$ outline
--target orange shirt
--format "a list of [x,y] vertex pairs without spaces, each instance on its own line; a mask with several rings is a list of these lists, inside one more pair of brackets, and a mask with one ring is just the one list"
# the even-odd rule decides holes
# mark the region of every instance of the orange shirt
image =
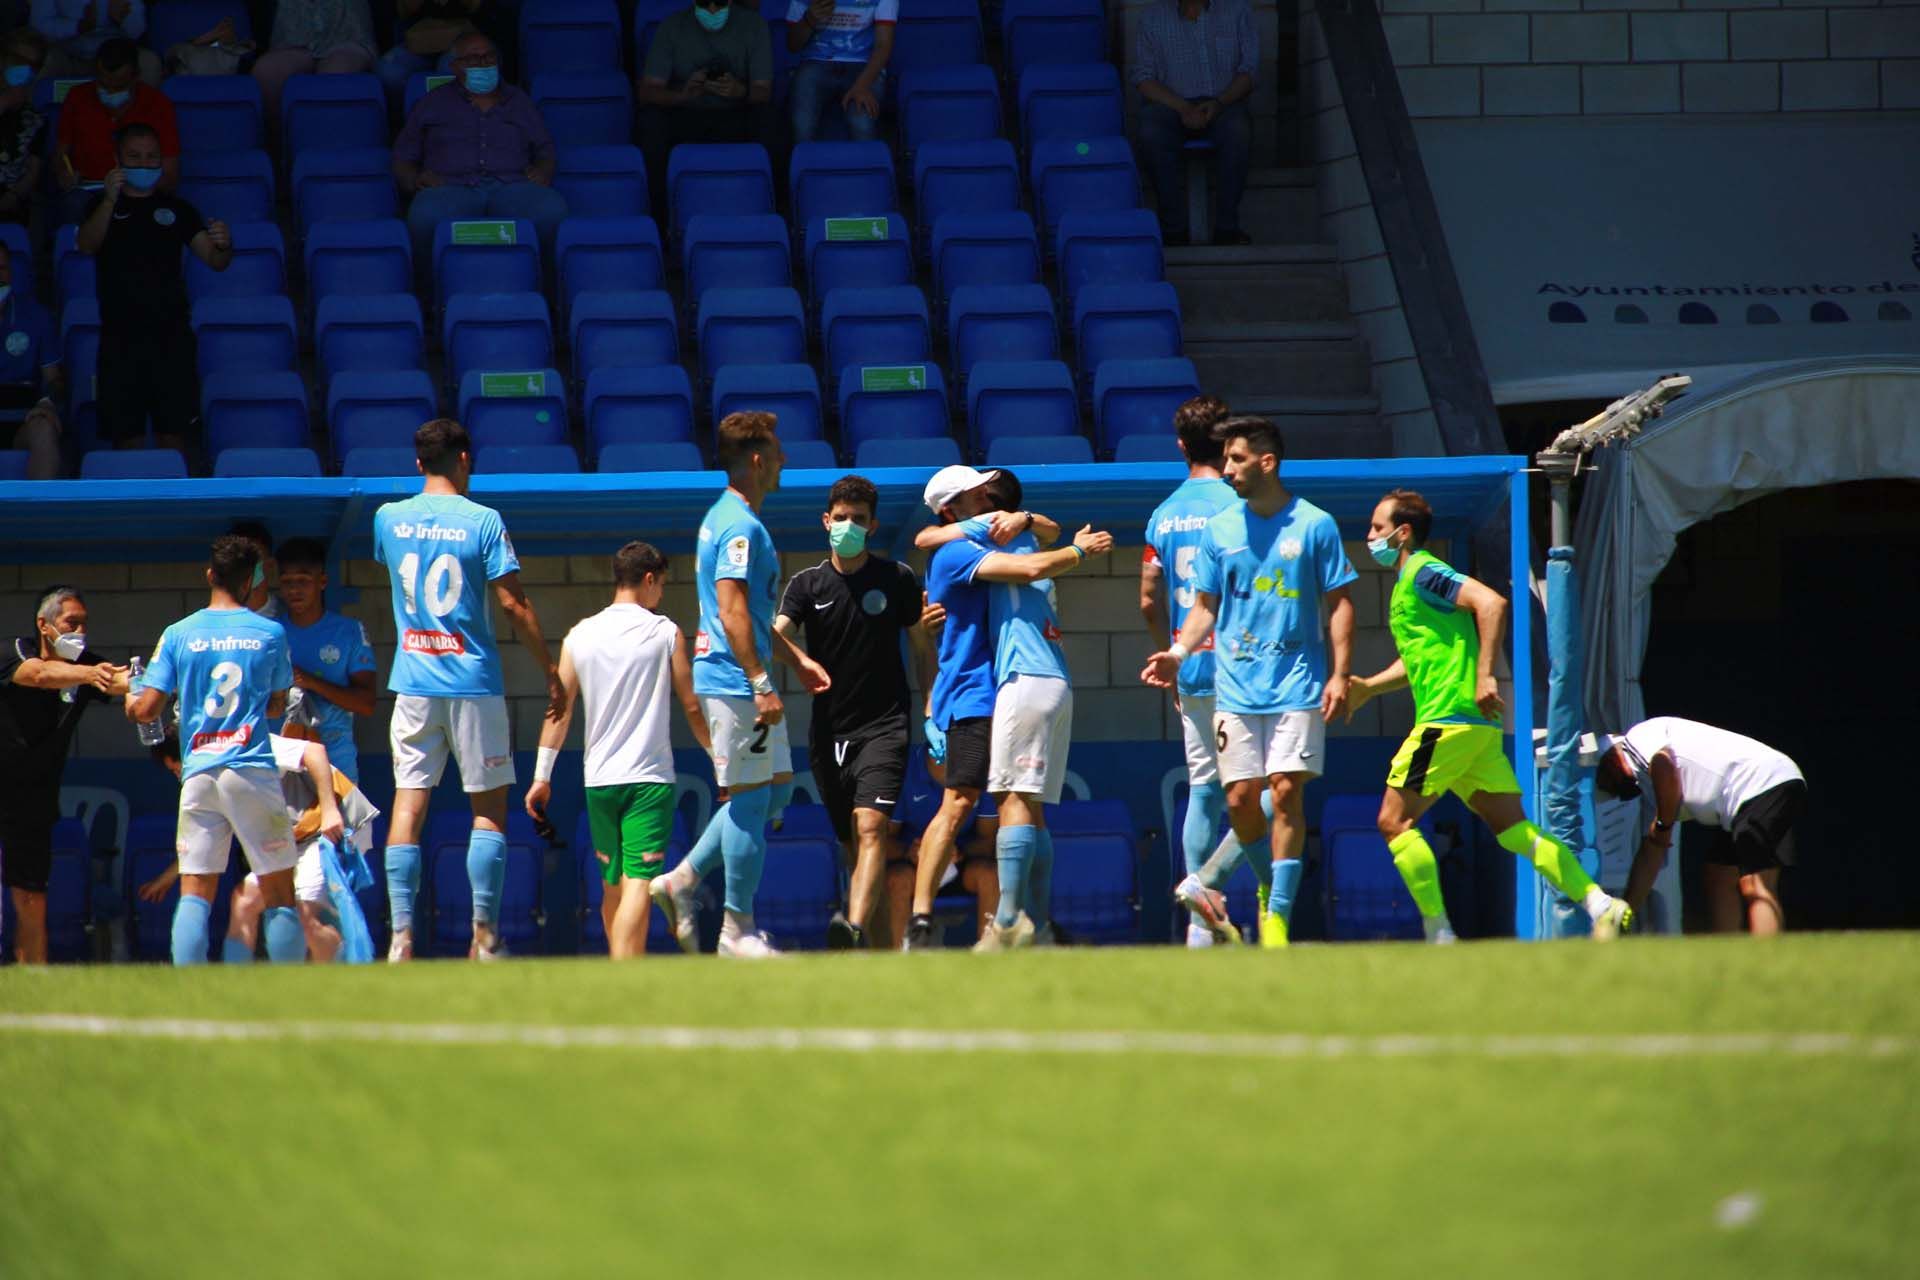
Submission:
[[114,136],[117,130],[136,123],[150,125],[158,133],[164,157],[178,157],[180,149],[173,104],[161,91],[136,80],[132,98],[117,117],[99,100],[97,81],[72,87],[59,109],[57,143],[68,150],[78,176],[85,181],[101,181],[117,164]]

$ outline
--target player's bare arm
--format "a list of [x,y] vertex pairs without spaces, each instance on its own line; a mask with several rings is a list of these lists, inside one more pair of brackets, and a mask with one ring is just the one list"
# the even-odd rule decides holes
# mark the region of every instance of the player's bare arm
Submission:
[[555,664],[535,610],[520,583],[517,572],[512,572],[492,581],[497,602],[510,619],[521,645],[538,664],[546,679],[549,702],[546,714],[548,719],[557,718],[562,711],[564,696]]
[[[556,673],[562,691],[562,703],[557,716],[550,713],[543,721],[538,747],[542,757],[549,751],[556,753],[563,746],[568,735],[579,690],[578,677],[567,644],[563,641]],[[551,783],[536,776],[536,781],[529,786],[524,801],[525,810],[531,818],[544,821],[551,796]]]
[[1347,693],[1346,718],[1350,721],[1354,713],[1363,705],[1374,698],[1409,687],[1409,682],[1403,659],[1396,658],[1394,662],[1380,672],[1370,677],[1354,677],[1349,681]]
[[136,723],[150,723],[159,717],[168,695],[162,691],[151,687],[142,689],[138,694],[128,696],[124,704],[124,712],[129,720]]
[[1641,911],[1657,877],[1668,859],[1673,833],[1682,805],[1681,781],[1677,765],[1670,751],[1660,750],[1647,762],[1654,802],[1655,817],[1639,844],[1630,868],[1624,894],[1625,900],[1637,914]]
[[335,683],[315,674],[296,668],[294,672],[295,687],[342,708],[354,715],[371,717],[375,712],[377,696],[376,672],[370,671],[352,672],[346,685]]
[[[721,627],[736,662],[751,685],[768,674],[755,649],[752,622],[745,581],[733,578],[722,578],[714,583],[717,608]],[[784,716],[784,705],[776,689],[754,694],[757,724],[776,725]],[[775,649],[777,653],[782,639],[776,634]]]
[[1219,599],[1216,594],[1196,591],[1195,603],[1188,611],[1179,635],[1173,645],[1150,656],[1141,674],[1142,681],[1153,687],[1171,690],[1176,686],[1179,668],[1189,654],[1204,643],[1216,624]]
[[1497,718],[1505,708],[1499,693],[1494,664],[1501,650],[1509,606],[1506,598],[1472,577],[1464,577],[1457,602],[1472,612],[1475,619],[1479,642],[1476,702],[1482,713],[1490,718]]
[[1074,568],[1084,559],[1108,553],[1113,546],[1110,533],[1093,531],[1090,526],[1083,526],[1070,545],[1055,550],[1030,553],[993,552],[986,556],[974,570],[974,579],[983,581],[1016,584],[1032,584],[1059,576]]
[[69,663],[62,660],[34,658],[21,662],[16,668],[11,678],[12,683],[27,688],[55,690],[84,686],[91,686],[109,695],[127,692],[126,668],[107,663],[93,665]]
[[780,630],[776,621],[773,648],[775,659],[794,669],[800,676],[804,688],[811,694],[820,694],[831,687],[831,677],[824,667],[804,652],[791,636]]
[[1328,676],[1324,686],[1321,708],[1323,719],[1330,721],[1345,714],[1350,695],[1352,646],[1355,623],[1355,612],[1349,586],[1341,586],[1322,595],[1327,608],[1330,646]]
[[712,746],[709,726],[702,706],[693,686],[691,661],[684,635],[675,646],[671,662],[671,671],[674,691],[695,741],[702,750],[711,753]]
[[1167,649],[1170,643],[1170,617],[1166,595],[1164,571],[1157,558],[1142,557],[1139,592],[1142,617],[1157,652]]
[[[923,717],[932,715],[931,693],[937,670],[937,649],[934,636],[937,626],[930,630],[927,624],[925,609],[934,608],[939,606],[924,606],[921,621],[907,630],[907,638],[916,679],[923,695]],[[940,619],[944,621],[944,609],[940,609]]]
[[334,782],[334,770],[323,745],[319,741],[308,740],[302,748],[302,768],[313,784],[318,798],[316,807],[320,823],[319,834],[337,846],[343,839],[345,834],[344,820],[338,805]]
[[[1057,522],[1041,514],[1028,511],[995,511],[986,514],[989,521],[989,537],[997,545],[1005,545],[1024,532],[1032,532],[1040,547],[1045,550],[1057,543],[1063,530]],[[924,527],[915,534],[915,547],[930,550],[964,537],[964,533],[957,523]]]

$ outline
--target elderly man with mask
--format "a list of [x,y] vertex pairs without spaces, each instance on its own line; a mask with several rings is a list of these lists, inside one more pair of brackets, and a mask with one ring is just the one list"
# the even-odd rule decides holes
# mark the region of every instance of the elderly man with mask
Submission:
[[89,705],[127,693],[127,671],[86,648],[87,608],[78,590],[59,586],[45,593],[35,614],[35,636],[14,639],[0,646],[0,880],[11,893],[18,920],[15,957],[22,963],[43,964],[47,961],[46,896],[53,828],[59,816],[58,798],[64,765],[78,721]]

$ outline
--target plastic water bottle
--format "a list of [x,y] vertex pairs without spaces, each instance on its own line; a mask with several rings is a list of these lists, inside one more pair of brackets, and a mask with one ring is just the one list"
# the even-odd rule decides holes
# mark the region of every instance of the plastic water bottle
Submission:
[[[166,731],[161,719],[157,718],[150,722],[141,722],[136,724],[138,739],[143,746],[150,747],[159,745],[165,741]],[[129,695],[139,692],[142,686],[145,667],[144,658],[136,654],[129,659]]]

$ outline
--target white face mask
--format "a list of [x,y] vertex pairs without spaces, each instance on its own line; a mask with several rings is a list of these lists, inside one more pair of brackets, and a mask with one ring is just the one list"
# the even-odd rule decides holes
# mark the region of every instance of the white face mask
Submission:
[[64,661],[77,662],[86,650],[86,639],[85,632],[75,632],[56,635],[52,646],[56,655]]

